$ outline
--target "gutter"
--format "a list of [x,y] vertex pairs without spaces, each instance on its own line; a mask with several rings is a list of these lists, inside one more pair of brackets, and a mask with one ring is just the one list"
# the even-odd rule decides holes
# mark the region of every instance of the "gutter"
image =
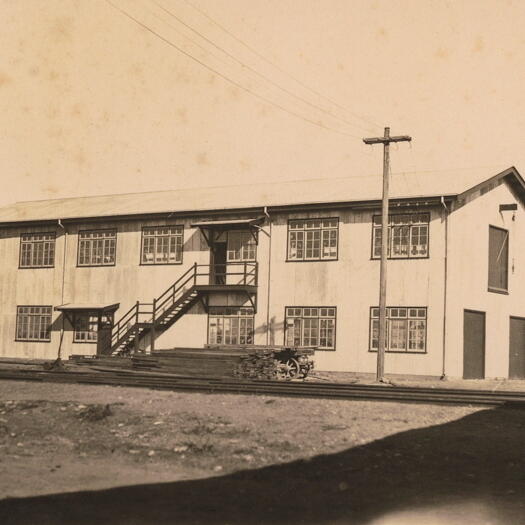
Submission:
[[[66,265],[67,243],[67,237],[68,233],[66,227],[62,223],[61,219],[58,219],[58,226],[63,229],[64,239],[64,244],[63,261],[62,274],[61,297],[61,303],[59,304],[64,304],[65,290],[65,277]],[[62,315],[62,320],[61,324],[60,337],[59,345],[57,353],[57,361],[61,361],[62,348],[62,344],[64,335],[65,327],[65,317],[66,316]]]
[[270,298],[271,290],[270,292],[271,284],[271,266],[272,244],[272,223],[270,215],[268,212],[267,206],[265,206],[263,212],[268,220],[269,224],[269,232],[268,265],[267,288],[267,305],[266,328],[266,345],[270,344],[269,340],[270,336]]
[[441,203],[444,209],[445,233],[445,242],[444,265],[444,283],[443,308],[442,347],[442,373],[440,379],[444,380],[446,377],[446,340],[447,318],[447,298],[448,276],[448,217],[450,213],[450,209],[446,205],[443,195],[441,198]]

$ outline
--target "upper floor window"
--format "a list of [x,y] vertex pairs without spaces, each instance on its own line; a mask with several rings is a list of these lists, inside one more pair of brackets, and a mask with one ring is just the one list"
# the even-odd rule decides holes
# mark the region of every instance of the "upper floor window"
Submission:
[[288,224],[288,260],[293,261],[334,260],[338,258],[338,227],[339,221],[336,217],[327,219],[316,219],[290,220]]
[[17,306],[16,333],[16,340],[27,341],[32,341],[49,342],[51,339],[51,330],[52,310],[52,306]]
[[115,265],[116,255],[116,242],[117,232],[113,228],[112,230],[79,231],[78,266],[108,266]]
[[[388,238],[388,258],[423,258],[428,256],[429,252],[429,223],[430,217],[429,213],[417,213],[413,214],[397,214],[389,215]],[[381,258],[382,234],[381,226],[382,222],[381,216],[373,216],[372,258]]]
[[493,226],[489,226],[488,285],[489,291],[504,292],[508,291],[508,267],[509,249],[508,230],[501,229]]
[[235,262],[256,261],[256,242],[254,236],[251,232],[241,231],[229,231],[227,239],[227,262]]
[[54,267],[55,249],[55,242],[56,240],[54,231],[47,233],[40,233],[22,234],[20,240],[20,260],[19,264],[20,268]]
[[319,349],[331,350],[335,349],[336,310],[335,307],[287,307],[285,315],[285,337],[286,345],[291,346],[298,346],[315,347]]
[[[385,350],[388,352],[409,352],[426,353],[426,341],[427,311],[426,307],[387,307],[387,342]],[[378,351],[379,329],[379,308],[371,307],[370,324],[370,351]]]
[[141,264],[178,264],[182,263],[183,244],[183,226],[163,226],[159,227],[143,227],[142,235]]

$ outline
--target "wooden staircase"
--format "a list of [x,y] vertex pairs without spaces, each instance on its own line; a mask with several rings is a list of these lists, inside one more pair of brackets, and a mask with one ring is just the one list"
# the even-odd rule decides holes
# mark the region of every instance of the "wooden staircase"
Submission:
[[[113,327],[111,337],[111,344],[101,353],[111,355],[117,355],[139,350],[139,341],[149,333],[152,349],[157,336],[169,328],[191,308],[195,303],[206,295],[213,291],[238,290],[245,291],[248,295],[254,294],[257,286],[257,263],[238,263],[230,264],[218,274],[212,266],[194,264],[176,281],[158,297],[153,299],[153,303],[142,303],[138,301],[121,318]],[[221,284],[209,283],[214,280]],[[239,271],[234,270],[241,266]]]

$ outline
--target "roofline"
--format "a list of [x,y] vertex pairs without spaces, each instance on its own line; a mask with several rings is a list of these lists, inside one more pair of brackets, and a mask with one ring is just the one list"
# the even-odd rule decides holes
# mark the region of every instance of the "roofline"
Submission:
[[525,203],[525,181],[515,166],[512,166],[499,173],[469,188],[458,195],[458,199],[461,200],[469,194],[473,193],[491,185],[492,184],[501,180],[502,179],[508,179],[507,181],[518,193],[524,203]]
[[[91,222],[105,222],[109,220],[118,221],[148,219],[163,219],[183,217],[191,217],[255,213],[262,214],[266,210],[270,213],[290,211],[302,211],[349,208],[364,209],[377,208],[381,206],[381,199],[369,199],[353,201],[325,201],[309,203],[276,205],[270,206],[254,206],[239,208],[228,208],[201,210],[168,211],[160,212],[128,214],[122,214],[95,216],[61,217],[50,219],[18,220],[0,222],[0,227],[16,227],[36,225],[56,225],[59,220],[63,224],[71,224]],[[424,196],[391,198],[389,202],[391,207],[407,206],[438,205],[444,198],[447,203],[455,200],[458,194],[441,194]]]

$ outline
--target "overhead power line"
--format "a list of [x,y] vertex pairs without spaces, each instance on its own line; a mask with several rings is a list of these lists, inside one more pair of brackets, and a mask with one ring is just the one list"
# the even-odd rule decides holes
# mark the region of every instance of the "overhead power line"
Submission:
[[360,138],[356,136],[329,126],[324,125],[322,122],[313,120],[283,106],[241,84],[222,73],[191,54],[141,21],[136,18],[132,15],[109,0],[105,0],[108,4],[135,23],[184,55],[231,84],[240,89],[273,106],[292,116],[314,125],[336,133],[354,138]]
[[314,89],[309,86],[277,64],[270,60],[257,50],[230,31],[224,26],[218,22],[205,11],[194,4],[187,0],[182,0],[193,9],[201,14],[213,24],[219,28],[240,44],[264,61],[279,71],[316,96],[329,102],[340,109],[348,113],[356,118],[377,128],[382,126],[371,119],[353,111]]
[[337,115],[337,114],[322,107],[297,94],[276,82],[253,67],[245,63],[234,55],[183,20],[182,18],[155,0],[151,1],[170,16],[204,40],[227,56],[238,64],[244,69],[246,69],[276,88],[293,97],[305,104],[334,118],[350,126],[363,130],[370,131],[370,129],[349,121]]

